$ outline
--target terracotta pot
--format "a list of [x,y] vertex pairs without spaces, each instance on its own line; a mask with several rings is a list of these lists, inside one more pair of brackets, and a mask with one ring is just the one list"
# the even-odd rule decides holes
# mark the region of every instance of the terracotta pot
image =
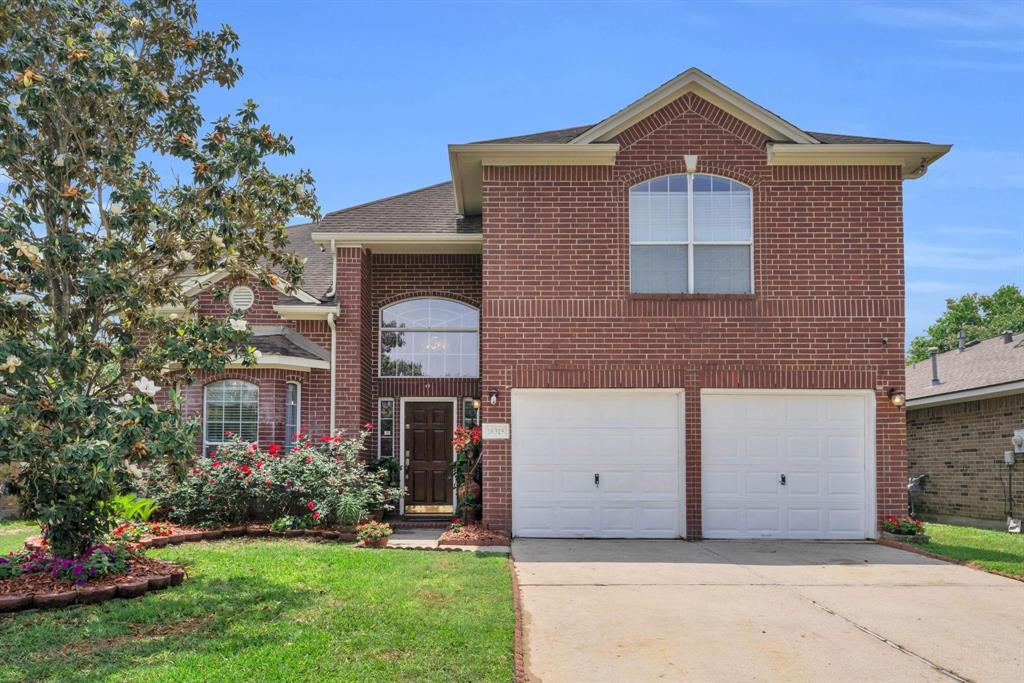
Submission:
[[149,584],[148,578],[143,577],[138,579],[131,579],[123,583],[117,584],[117,596],[124,598],[131,598],[141,596],[148,590]]
[[82,586],[77,589],[78,602],[86,604],[98,603],[113,599],[117,594],[117,585],[109,585],[107,586]]
[[0,595],[0,613],[12,612],[30,608],[33,603],[33,595],[29,593],[23,594],[10,594]]
[[247,526],[246,531],[247,535],[252,536],[264,537],[268,535],[269,531],[268,527],[260,526]]
[[158,590],[166,588],[171,584],[171,575],[165,575],[161,576],[151,576],[148,578],[149,590]]
[[232,527],[226,527],[223,531],[225,537],[238,537],[242,536],[246,534],[246,526],[234,526]]
[[149,547],[158,548],[167,546],[170,540],[170,537],[163,536],[161,537],[154,537],[151,539],[149,539]]
[[284,531],[284,536],[290,538],[296,537],[304,535],[304,530],[300,529],[289,529]]
[[182,584],[185,577],[185,573],[184,569],[178,568],[175,568],[170,575],[170,586],[178,586]]
[[363,540],[364,546],[370,548],[383,548],[388,545],[389,537],[385,536],[380,538],[368,538]]
[[463,507],[460,512],[461,519],[466,523],[473,523],[479,521],[479,509],[475,507]]
[[78,595],[76,590],[63,591],[52,593],[35,593],[33,603],[35,607],[40,609],[65,607],[74,602]]
[[202,538],[205,540],[218,540],[224,537],[224,529],[211,529],[209,530],[204,530],[202,533]]

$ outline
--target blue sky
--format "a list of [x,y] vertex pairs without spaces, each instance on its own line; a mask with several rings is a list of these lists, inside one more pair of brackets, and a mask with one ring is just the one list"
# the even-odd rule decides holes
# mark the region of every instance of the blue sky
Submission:
[[943,310],[945,298],[972,291],[989,292],[1002,284],[1024,282],[1024,2],[861,2],[451,3],[235,2],[199,0],[200,22],[208,27],[228,22],[242,37],[239,57],[247,72],[233,90],[204,92],[203,107],[210,118],[232,110],[247,97],[258,101],[265,121],[294,137],[298,153],[278,168],[312,168],[325,212],[449,179],[446,144],[594,123],[693,65],[804,129],[955,144],[953,150],[922,179],[905,183],[908,338],[919,333]]

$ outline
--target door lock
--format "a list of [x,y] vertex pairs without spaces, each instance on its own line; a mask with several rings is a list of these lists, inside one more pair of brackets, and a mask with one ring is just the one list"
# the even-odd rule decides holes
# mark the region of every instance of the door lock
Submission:
[[600,474],[595,472],[594,477],[594,485],[598,487],[599,487],[600,483]]
[[779,483],[784,486],[786,485],[786,475],[784,474],[780,474],[780,478]]

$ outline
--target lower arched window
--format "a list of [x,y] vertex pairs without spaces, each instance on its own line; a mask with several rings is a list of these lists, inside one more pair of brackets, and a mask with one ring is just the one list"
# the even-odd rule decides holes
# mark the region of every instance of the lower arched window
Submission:
[[204,406],[204,453],[208,454],[220,444],[231,440],[231,435],[236,435],[244,441],[254,443],[258,441],[258,412],[259,391],[256,385],[240,380],[225,380],[208,384],[205,389]]

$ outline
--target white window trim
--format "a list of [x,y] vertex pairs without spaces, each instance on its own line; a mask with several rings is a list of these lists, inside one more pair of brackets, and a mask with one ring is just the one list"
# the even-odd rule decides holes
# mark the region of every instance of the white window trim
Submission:
[[[385,327],[383,323],[383,314],[386,309],[397,304],[420,300],[440,300],[449,301],[476,310],[479,318],[481,309],[470,304],[448,297],[434,296],[426,297],[413,297],[392,302],[380,307],[377,315],[378,319],[378,332],[377,361],[379,378],[406,379],[478,379],[480,375],[480,324],[475,328],[452,328],[448,329],[412,328],[401,328]],[[440,332],[477,333],[477,366],[476,373],[470,376],[454,375],[443,376],[425,375],[382,375],[382,337],[385,332]]]
[[[253,386],[256,390],[257,417],[256,426],[256,439],[251,443],[258,443],[259,439],[259,385],[255,383],[237,379],[231,379],[227,380],[219,380],[206,384],[203,388],[203,443],[202,454],[206,454],[208,447],[228,443],[228,440],[216,441],[210,441],[208,438],[208,391],[209,387],[224,381],[238,381]],[[220,437],[224,438],[223,432]]]
[[[740,181],[717,174],[705,173],[688,173],[684,174],[669,174],[648,179],[629,188],[629,193],[635,187],[658,179],[681,175],[685,175],[687,179],[687,241],[633,241],[632,236],[632,227],[630,223],[630,249],[634,246],[687,246],[687,291],[682,293],[674,292],[633,292],[632,287],[632,273],[630,268],[630,294],[723,294],[728,295],[733,293],[717,292],[702,292],[698,293],[694,291],[694,262],[695,246],[748,246],[750,262],[750,294],[754,294],[754,231],[753,188]],[[722,178],[741,185],[749,190],[749,198],[751,223],[750,228],[750,239],[746,241],[695,241],[694,236],[694,203],[693,180],[696,175]],[[749,293],[739,293],[744,295]]]
[[473,397],[462,397],[462,414],[459,423],[463,428],[472,428],[467,425],[467,404],[470,409],[476,411],[477,425],[472,426],[479,426],[480,410],[481,409],[472,407],[472,401],[477,400]]
[[[395,432],[398,425],[398,418],[394,399],[390,397],[380,397],[378,400],[377,415],[377,423],[378,433],[376,454],[378,459],[383,458],[381,446],[383,439],[387,438],[392,441],[392,458],[397,458],[397,454],[395,448]],[[392,403],[391,419],[392,423],[392,432],[390,437],[384,437],[382,430],[382,404],[389,401]]]
[[291,380],[285,382],[286,391],[285,394],[285,418],[284,422],[285,440],[287,444],[288,438],[288,426],[287,411],[288,407],[287,398],[287,385],[296,385],[296,433],[301,433],[302,423],[302,384],[298,381]]

